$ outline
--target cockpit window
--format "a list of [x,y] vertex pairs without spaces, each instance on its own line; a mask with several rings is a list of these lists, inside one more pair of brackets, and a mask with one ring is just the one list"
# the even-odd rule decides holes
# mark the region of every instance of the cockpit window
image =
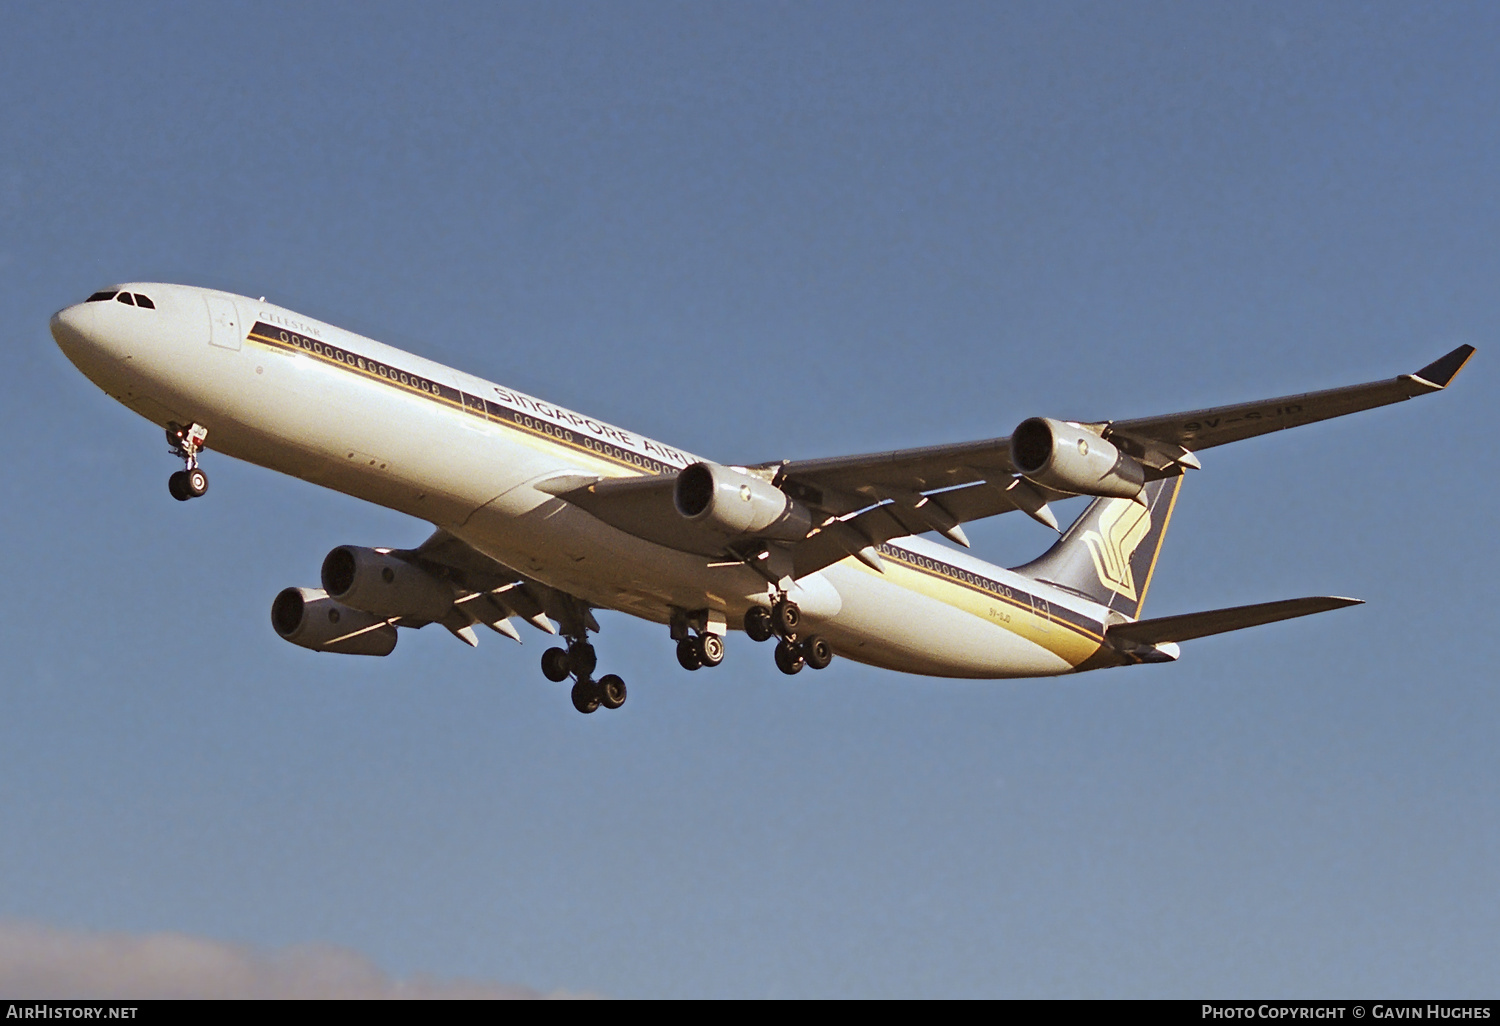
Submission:
[[135,304],[131,294],[127,292],[120,292],[116,298],[118,302],[134,306]]
[[94,302],[107,301],[114,298],[116,294],[114,290],[95,292],[85,302]]
[[153,301],[147,296],[140,294],[134,294],[135,301],[137,306],[148,309],[155,309]]

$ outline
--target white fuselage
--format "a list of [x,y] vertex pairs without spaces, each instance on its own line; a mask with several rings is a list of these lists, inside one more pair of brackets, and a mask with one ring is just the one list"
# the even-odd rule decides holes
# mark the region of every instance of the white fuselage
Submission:
[[[199,423],[209,428],[209,448],[430,521],[511,568],[598,606],[666,624],[674,610],[713,609],[737,626],[749,605],[767,602],[768,582],[747,566],[728,565],[637,538],[534,486],[562,475],[625,476],[676,472],[699,457],[265,302],[200,288],[153,283],[118,286],[150,297],[154,310],[108,301],[77,304],[53,316],[52,333],[68,358],[107,393],[157,425]],[[799,580],[792,597],[841,656],[891,669],[940,676],[990,678],[1070,673],[1099,650],[1104,607],[935,543],[909,538],[882,546],[883,575],[850,558]]]

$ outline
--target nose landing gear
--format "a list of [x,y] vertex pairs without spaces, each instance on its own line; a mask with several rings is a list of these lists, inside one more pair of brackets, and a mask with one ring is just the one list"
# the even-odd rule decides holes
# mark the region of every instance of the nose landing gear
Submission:
[[196,423],[185,426],[174,423],[168,425],[166,435],[172,454],[183,460],[184,469],[169,476],[168,485],[170,494],[179,501],[200,497],[208,490],[208,478],[198,465],[198,454],[203,451],[208,429]]

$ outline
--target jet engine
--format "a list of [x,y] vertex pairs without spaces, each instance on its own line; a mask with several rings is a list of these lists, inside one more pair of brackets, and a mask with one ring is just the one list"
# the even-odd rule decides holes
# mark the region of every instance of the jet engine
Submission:
[[1011,437],[1011,457],[1014,467],[1029,481],[1057,491],[1074,494],[1135,499],[1141,494],[1146,472],[1141,464],[1092,431],[1073,424],[1046,418],[1031,418],[1019,425]]
[[370,613],[382,619],[405,618],[430,622],[442,619],[453,607],[455,596],[452,587],[420,567],[379,550],[350,546],[340,546],[329,553],[321,566],[321,583],[330,597],[347,606]]
[[680,471],[675,482],[673,498],[676,511],[688,521],[709,527],[727,536],[794,541],[804,539],[812,526],[812,513],[769,482],[733,469],[706,462],[698,462]]
[[272,625],[280,637],[294,644],[319,652],[381,656],[389,655],[397,643],[397,629],[380,617],[339,603],[320,590],[301,588],[286,588],[276,596],[271,611]]

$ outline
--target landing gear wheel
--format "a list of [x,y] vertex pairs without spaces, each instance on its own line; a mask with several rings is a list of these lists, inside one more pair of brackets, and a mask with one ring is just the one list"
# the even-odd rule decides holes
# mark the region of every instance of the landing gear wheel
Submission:
[[803,658],[807,666],[815,670],[820,670],[827,667],[831,663],[834,653],[827,640],[818,635],[810,635],[801,642],[799,646]]
[[746,612],[744,620],[744,629],[749,638],[757,643],[766,641],[773,637],[775,632],[772,622],[771,611],[761,606],[753,606]]
[[600,685],[592,680],[585,678],[576,682],[571,691],[571,699],[574,706],[577,711],[584,714],[590,714],[598,709],[602,700]]
[[683,668],[691,671],[699,669],[703,664],[695,639],[690,637],[685,637],[678,641],[676,648],[677,660]]
[[571,644],[567,653],[571,670],[581,680],[590,677],[597,665],[597,656],[593,646],[585,641]]
[[205,473],[200,469],[195,467],[185,472],[185,487],[189,496],[194,498],[203,496],[208,488],[208,480]]
[[799,672],[805,664],[805,660],[798,646],[794,643],[783,639],[775,646],[774,657],[777,666],[784,674],[793,675]]
[[562,682],[568,679],[571,672],[571,666],[568,654],[563,648],[553,647],[544,652],[541,659],[542,672],[547,679],[554,682]]
[[787,640],[795,640],[801,619],[800,610],[796,604],[788,599],[781,599],[774,606],[772,612],[772,621],[776,634]]
[[168,481],[169,491],[173,498],[179,501],[186,501],[192,497],[188,490],[187,471],[177,471],[170,475]]
[[604,708],[613,710],[618,708],[624,704],[627,693],[625,683],[618,675],[610,674],[601,678],[597,685],[600,696],[599,700]]
[[725,655],[725,650],[722,638],[712,633],[705,633],[699,635],[694,641],[695,654],[703,667],[714,667],[722,663]]

